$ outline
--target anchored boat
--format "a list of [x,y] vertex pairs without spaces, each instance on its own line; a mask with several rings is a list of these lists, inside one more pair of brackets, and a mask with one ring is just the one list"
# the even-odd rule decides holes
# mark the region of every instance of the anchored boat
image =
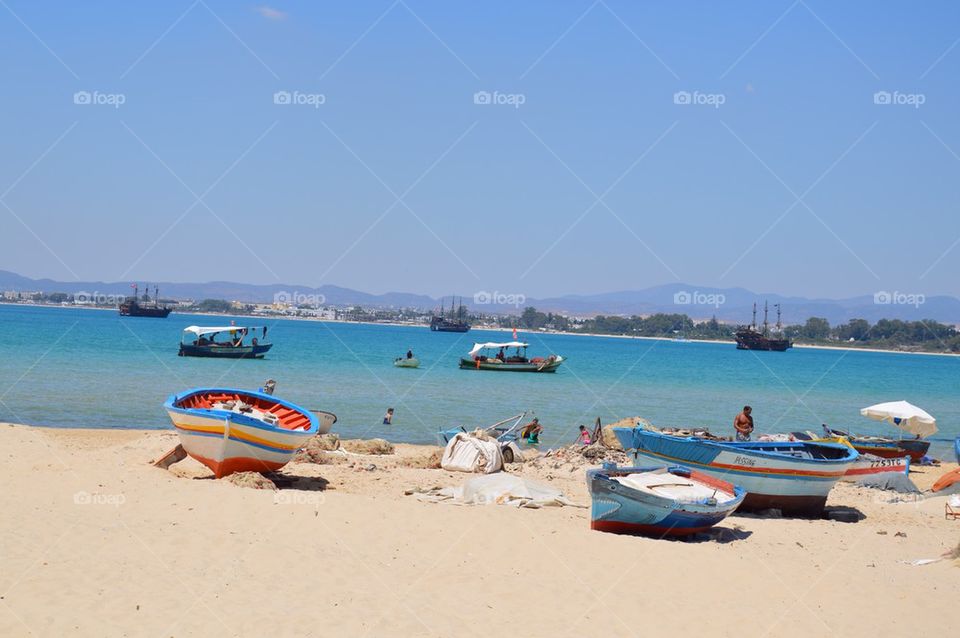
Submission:
[[148,286],[142,298],[139,294],[139,289],[137,284],[133,284],[134,292],[133,297],[128,297],[118,306],[119,314],[123,316],[165,318],[169,315],[172,309],[159,303],[159,298],[158,287],[155,286],[155,294],[153,300],[150,299]]
[[821,514],[830,490],[846,473],[858,456],[857,451],[845,445],[807,442],[734,442],[711,440],[694,437],[677,437],[639,428],[613,428],[614,432],[625,450],[633,450],[638,458],[668,465],[680,464],[743,487],[747,493],[740,509],[753,511],[774,508],[788,515],[816,517]]
[[226,358],[262,358],[273,346],[266,341],[267,327],[241,327],[237,326],[211,327],[189,326],[183,332],[180,343],[179,356]]
[[609,532],[648,535],[657,537],[689,535],[707,530],[720,522],[740,506],[746,494],[743,488],[684,467],[618,467],[614,464],[605,464],[602,469],[587,470],[586,477],[592,500],[591,517],[591,529]]
[[783,336],[781,317],[781,304],[774,304],[777,311],[777,321],[774,332],[780,336],[776,337],[772,336],[768,322],[768,307],[765,301],[764,310],[764,318],[762,329],[758,329],[756,321],[756,302],[753,306],[753,318],[750,326],[739,326],[735,334],[737,349],[768,351],[784,351],[792,347],[792,342]]
[[291,403],[262,392],[225,388],[198,388],[170,396],[164,405],[179,436],[184,450],[192,457],[212,470],[217,478],[243,471],[265,472],[277,470],[285,465],[307,440],[318,433],[319,425],[317,417],[309,411]]
[[394,360],[394,366],[402,368],[418,368],[420,364],[420,360],[415,357],[399,357]]
[[492,370],[523,372],[555,372],[564,360],[563,356],[552,354],[545,358],[541,357],[527,358],[526,351],[529,344],[517,341],[498,343],[499,342],[476,343],[467,357],[461,357],[459,367],[463,369]]

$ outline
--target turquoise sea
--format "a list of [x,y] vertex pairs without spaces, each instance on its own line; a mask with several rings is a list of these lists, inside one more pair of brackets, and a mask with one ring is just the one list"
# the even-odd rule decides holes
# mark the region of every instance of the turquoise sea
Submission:
[[[276,394],[309,408],[331,410],[340,417],[335,429],[345,437],[383,437],[398,442],[433,443],[439,428],[489,424],[525,410],[533,410],[545,426],[544,445],[574,441],[577,425],[641,414],[657,425],[707,426],[717,433],[732,434],[732,419],[744,404],[752,404],[759,433],[819,428],[821,423],[865,433],[893,435],[893,429],[859,416],[861,406],[904,398],[936,416],[940,427],[933,449],[940,454],[960,431],[960,358],[796,348],[785,353],[739,352],[733,345],[527,333],[519,337],[530,342],[532,356],[556,352],[568,359],[556,374],[520,374],[459,370],[458,359],[477,341],[510,340],[510,333],[473,330],[466,334],[431,333],[427,328],[290,320],[235,318],[238,325],[268,325],[273,348],[263,360],[219,360],[177,357],[177,345],[183,328],[190,325],[228,325],[231,318],[174,314],[165,319],[129,318],[104,310],[0,305],[0,420],[57,427],[170,428],[162,403],[168,395],[195,386],[218,385],[257,389],[268,377],[278,381]],[[420,369],[396,369],[391,362],[411,348],[421,361]],[[380,425],[386,407],[397,409],[392,426]]]

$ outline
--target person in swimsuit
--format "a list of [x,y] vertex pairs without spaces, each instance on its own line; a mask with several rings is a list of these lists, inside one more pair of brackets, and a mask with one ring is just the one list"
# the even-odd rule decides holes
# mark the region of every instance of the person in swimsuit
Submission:
[[582,445],[587,446],[591,444],[592,442],[590,433],[584,425],[579,425],[579,432],[577,442]]
[[392,425],[392,419],[394,415],[394,408],[389,407],[386,412],[383,419],[383,425]]
[[748,405],[743,408],[742,412],[735,417],[734,423],[734,427],[736,431],[736,441],[749,441],[754,428],[754,423],[752,415],[752,408]]

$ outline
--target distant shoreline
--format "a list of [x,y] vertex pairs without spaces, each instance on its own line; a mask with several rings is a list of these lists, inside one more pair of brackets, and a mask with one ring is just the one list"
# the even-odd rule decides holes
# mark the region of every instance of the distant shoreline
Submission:
[[[173,309],[171,314],[186,314],[202,316],[247,318],[263,321],[271,319],[328,323],[385,326],[430,329],[427,325],[410,323],[363,321],[292,316],[255,315],[240,313],[219,313],[196,311],[189,312]],[[642,340],[688,343],[735,344],[735,340],[709,339],[699,339],[693,338],[679,341],[675,338],[632,335],[621,335],[550,330],[545,331],[535,330],[525,330],[529,334],[540,334],[595,337],[604,338]],[[960,353],[895,350],[886,348],[860,347],[807,344],[794,344],[794,348],[857,352],[953,357],[960,357]],[[74,309],[108,311],[115,311],[117,309],[91,306],[25,303],[2,301],[0,305],[68,309]],[[495,327],[473,326],[472,329],[511,334],[512,329]]]

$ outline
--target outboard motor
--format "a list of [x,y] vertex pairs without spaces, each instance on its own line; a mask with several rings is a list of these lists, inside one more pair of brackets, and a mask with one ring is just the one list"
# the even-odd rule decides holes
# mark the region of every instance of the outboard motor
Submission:
[[276,384],[276,381],[272,379],[267,379],[261,389],[260,387],[260,392],[269,395],[273,395]]

